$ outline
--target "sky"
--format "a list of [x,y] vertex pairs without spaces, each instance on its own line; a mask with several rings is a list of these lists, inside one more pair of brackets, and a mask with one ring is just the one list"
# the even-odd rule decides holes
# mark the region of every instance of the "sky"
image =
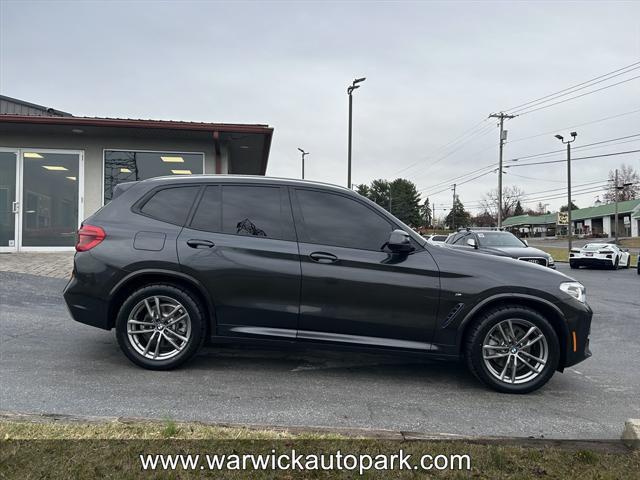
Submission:
[[[353,96],[353,184],[368,183],[377,178],[408,178],[435,207],[439,217],[452,202],[451,184],[457,182],[459,199],[475,214],[486,192],[497,187],[497,174],[460,176],[498,162],[499,129],[488,114],[509,109],[640,61],[640,1],[543,2],[327,2],[97,1],[0,1],[0,93],[80,115],[239,123],[265,123],[275,128],[267,175],[300,178],[301,170],[299,146],[310,152],[306,160],[306,179],[347,185],[348,86],[355,77],[367,77]],[[516,164],[512,159],[561,150],[548,156],[521,159],[519,163],[565,158],[564,147],[553,135],[578,131],[573,158],[640,149],[640,120],[640,77],[640,69],[630,69],[618,76],[555,101],[620,82],[624,83],[546,108],[505,121],[508,135],[504,150],[505,165]],[[505,168],[504,186],[517,185],[527,194],[525,207],[534,207],[541,200],[551,211],[566,203],[566,191],[566,166],[565,162]],[[572,175],[575,203],[580,207],[591,206],[607,181],[608,171],[626,162],[640,170],[640,153],[574,160]],[[593,146],[595,142],[629,137]]]

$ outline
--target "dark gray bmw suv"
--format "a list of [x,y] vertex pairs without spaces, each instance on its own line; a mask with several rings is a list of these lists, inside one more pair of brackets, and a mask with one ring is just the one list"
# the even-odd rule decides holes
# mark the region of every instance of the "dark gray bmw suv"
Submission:
[[73,274],[63,294],[74,320],[104,329],[115,328],[120,346],[130,360],[148,369],[171,369],[190,359],[204,341],[269,341],[283,346],[314,344],[403,351],[446,359],[464,359],[475,376],[493,389],[520,394],[540,388],[555,372],[590,357],[589,337],[592,312],[585,300],[585,289],[579,282],[550,269],[516,260],[433,246],[389,213],[349,189],[306,181],[240,176],[189,176],[160,178],[118,185],[112,201],[85,221],[78,232]]

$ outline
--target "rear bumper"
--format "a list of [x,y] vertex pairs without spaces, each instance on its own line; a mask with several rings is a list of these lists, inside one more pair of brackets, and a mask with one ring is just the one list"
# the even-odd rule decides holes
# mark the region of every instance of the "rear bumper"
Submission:
[[588,258],[582,257],[580,258],[570,258],[569,261],[571,265],[577,266],[606,267],[610,267],[614,265],[612,259]]
[[108,314],[108,304],[104,301],[88,295],[84,292],[80,292],[77,279],[74,275],[64,289],[63,296],[72,317],[77,322],[107,330],[111,328],[109,323]]

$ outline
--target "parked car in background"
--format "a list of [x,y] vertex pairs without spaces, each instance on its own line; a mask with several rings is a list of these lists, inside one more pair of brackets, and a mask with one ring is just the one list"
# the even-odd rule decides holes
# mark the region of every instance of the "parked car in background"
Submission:
[[453,360],[463,359],[475,376],[491,388],[508,393],[527,393],[544,385],[554,373],[590,357],[589,340],[592,311],[586,302],[585,287],[562,273],[521,262],[432,245],[384,209],[347,188],[305,181],[229,175],[161,177],[116,186],[113,200],[84,221],[78,233],[73,273],[63,295],[74,320],[107,330],[115,328],[119,347],[134,364],[157,371],[175,368],[193,357],[203,342],[268,342],[283,349],[295,345],[333,346],[394,351]]
[[628,249],[620,249],[617,245],[606,243],[587,243],[582,248],[571,249],[569,257],[570,267],[575,269],[583,266],[588,267],[603,267],[612,269],[625,268],[629,268],[631,260],[631,256]]
[[433,234],[433,235],[426,236],[425,238],[427,242],[433,245],[441,245],[445,243],[448,237],[448,235]]
[[510,232],[496,230],[464,229],[449,237],[446,242],[447,245],[457,249],[471,250],[483,253],[500,256],[504,256],[537,264],[555,269],[555,261],[551,255],[541,250],[528,246],[527,242],[518,238]]

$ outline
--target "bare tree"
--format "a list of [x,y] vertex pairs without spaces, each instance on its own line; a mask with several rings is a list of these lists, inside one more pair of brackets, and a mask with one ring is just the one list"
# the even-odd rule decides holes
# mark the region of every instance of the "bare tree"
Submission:
[[[502,219],[507,218],[514,215],[515,208],[519,201],[521,203],[524,192],[520,187],[513,185],[515,186],[508,186],[503,189],[502,200]],[[495,218],[497,218],[498,208],[498,189],[493,189],[486,194],[483,200],[480,201],[481,208],[487,212]]]
[[[618,191],[618,201],[632,200],[640,197],[640,176],[636,170],[630,165],[622,164],[618,171],[618,186],[622,186],[628,184]],[[615,171],[610,169],[609,176],[608,189],[604,196],[605,203],[614,203],[616,198],[615,183]]]

